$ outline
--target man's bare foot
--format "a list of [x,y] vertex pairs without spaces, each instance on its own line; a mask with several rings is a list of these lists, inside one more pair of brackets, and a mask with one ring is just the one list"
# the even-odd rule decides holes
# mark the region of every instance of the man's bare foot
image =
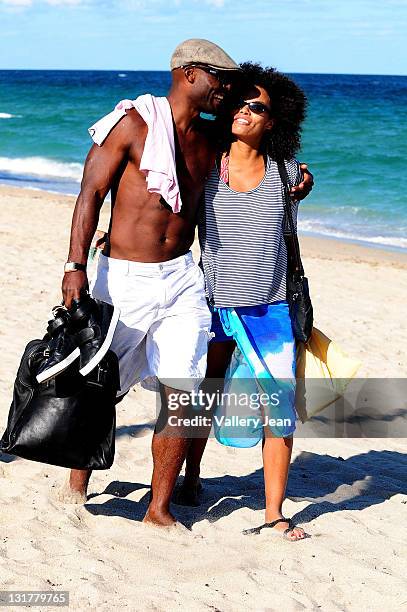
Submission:
[[162,527],[172,527],[178,524],[176,520],[170,512],[162,510],[156,510],[150,505],[147,510],[146,514],[143,520],[144,523],[151,524],[155,526]]
[[202,490],[202,485],[199,477],[192,479],[184,478],[183,482],[178,486],[176,488],[174,492],[172,501],[176,504],[184,506],[197,507],[200,505],[199,497]]
[[68,504],[84,504],[87,500],[87,496],[86,491],[73,489],[68,480],[55,492],[54,496],[55,500],[61,503]]
[[71,470],[69,478],[55,494],[55,498],[61,503],[74,504],[84,504],[87,500],[87,489],[92,470]]

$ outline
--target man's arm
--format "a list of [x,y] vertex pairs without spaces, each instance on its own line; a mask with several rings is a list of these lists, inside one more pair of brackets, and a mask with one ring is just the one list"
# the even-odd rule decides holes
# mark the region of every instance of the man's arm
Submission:
[[290,192],[293,197],[293,199],[298,201],[303,199],[310,193],[312,189],[314,184],[313,175],[310,173],[306,164],[300,164],[300,168],[302,172],[303,176],[303,181],[298,184],[292,188]]
[[[68,260],[86,265],[92,239],[97,227],[101,207],[121,164],[128,156],[131,140],[131,135],[137,120],[132,112],[132,116],[126,116],[113,129],[101,147],[93,145],[89,152],[85,164],[80,193],[77,200],[73,215]],[[79,299],[82,292],[88,289],[88,281],[86,272],[81,271],[65,272],[62,283],[62,293],[65,306],[70,309],[73,299]]]

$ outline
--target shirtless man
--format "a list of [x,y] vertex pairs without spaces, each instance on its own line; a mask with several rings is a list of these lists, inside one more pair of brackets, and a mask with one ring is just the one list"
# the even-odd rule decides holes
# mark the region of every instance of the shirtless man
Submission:
[[[175,214],[157,193],[148,192],[145,176],[139,169],[147,132],[147,125],[136,110],[130,110],[112,130],[101,146],[92,146],[85,163],[83,180],[73,217],[68,261],[86,265],[89,248],[98,223],[100,209],[109,189],[112,193],[112,213],[109,237],[110,248],[109,257],[103,257],[93,291],[94,296],[112,302],[121,309],[120,320],[111,347],[119,356],[122,395],[144,376],[130,371],[138,368],[162,380],[169,378],[202,380],[205,375],[207,346],[210,315],[204,296],[202,271],[192,262],[190,250],[194,237],[199,202],[205,182],[215,158],[215,150],[206,121],[200,118],[200,112],[217,114],[229,91],[238,66],[223,50],[208,41],[190,40],[180,44],[171,58],[172,84],[168,97],[176,132],[176,165],[182,203],[181,211]],[[144,521],[163,526],[173,525],[175,521],[169,510],[172,492],[187,452],[190,441],[179,434],[167,436],[154,433],[152,447],[154,465],[150,503]],[[78,270],[65,272],[62,285],[64,302],[67,307],[89,286],[86,271]],[[69,482],[70,491],[86,500],[86,492],[90,474],[89,470],[71,470]],[[178,391],[162,383],[161,395],[165,397]],[[313,177],[306,179],[303,189],[306,196]]]

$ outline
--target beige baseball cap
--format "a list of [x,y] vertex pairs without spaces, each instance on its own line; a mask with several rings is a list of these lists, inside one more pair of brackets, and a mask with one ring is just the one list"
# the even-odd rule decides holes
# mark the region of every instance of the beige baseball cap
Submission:
[[216,44],[204,39],[188,39],[177,46],[171,58],[170,66],[172,70],[191,63],[204,64],[210,67],[225,70],[240,70],[240,68],[228,54]]

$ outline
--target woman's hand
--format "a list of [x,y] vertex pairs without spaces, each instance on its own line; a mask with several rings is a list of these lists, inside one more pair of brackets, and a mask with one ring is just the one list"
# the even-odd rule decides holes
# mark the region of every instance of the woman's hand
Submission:
[[294,200],[297,201],[304,199],[311,191],[314,184],[313,175],[310,173],[306,164],[300,164],[300,168],[303,175],[303,181],[296,186],[293,187],[290,192]]

